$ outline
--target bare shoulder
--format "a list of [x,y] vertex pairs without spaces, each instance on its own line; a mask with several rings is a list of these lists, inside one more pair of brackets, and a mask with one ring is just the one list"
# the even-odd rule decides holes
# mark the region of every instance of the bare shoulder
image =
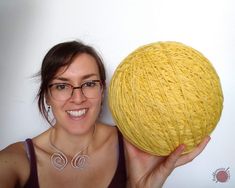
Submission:
[[110,144],[111,142],[113,143],[117,142],[117,128],[114,126],[113,126],[106,124],[102,123],[98,123],[97,125],[96,132],[100,145],[101,143],[102,145],[106,143],[106,144]]
[[[0,180],[1,184],[0,185],[9,185],[9,187],[12,185],[21,184],[27,179],[29,172],[29,164],[25,150],[23,142],[18,142],[8,146],[4,149],[0,151],[0,170],[1,168],[0,175]],[[11,182],[8,181],[11,180]]]
[[98,130],[96,131],[100,131],[98,132],[104,136],[105,134],[107,137],[111,137],[117,135],[117,127],[115,126],[110,125],[102,123],[99,123],[97,127]]
[[[23,142],[19,142],[12,144],[8,146],[4,149],[0,151],[0,159],[1,157],[0,163],[2,166],[3,164],[8,166],[12,166],[14,168],[18,167],[18,164],[25,163],[29,164],[28,163],[27,154],[26,155],[24,144]],[[21,163],[18,163],[19,162]]]

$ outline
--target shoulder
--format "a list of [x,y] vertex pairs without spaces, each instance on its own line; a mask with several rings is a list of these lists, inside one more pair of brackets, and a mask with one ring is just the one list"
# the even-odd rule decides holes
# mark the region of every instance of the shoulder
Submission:
[[114,144],[118,143],[117,142],[117,128],[114,126],[113,126],[106,124],[102,123],[98,123],[96,127],[96,140],[98,140],[97,144],[98,143],[100,143],[102,145],[108,145],[113,143]]
[[27,179],[29,173],[29,169],[30,169],[28,160],[24,145],[24,143],[22,142],[18,142],[8,146],[4,149],[0,151],[0,169],[1,169],[0,173],[1,181],[4,181],[4,178],[7,178],[7,180],[11,179],[12,183],[15,181],[21,183]]
[[103,136],[107,138],[107,139],[117,135],[117,127],[115,126],[110,125],[102,123],[98,123],[100,124],[97,124],[97,128],[96,129],[98,130],[96,130],[98,134]]
[[3,164],[9,166],[9,167],[12,166],[13,168],[17,168],[19,163],[17,162],[23,163],[25,163],[24,162],[28,164],[27,153],[26,155],[25,147],[23,142],[18,142],[13,144],[12,144],[8,146],[4,149],[0,151],[0,159],[1,165]]

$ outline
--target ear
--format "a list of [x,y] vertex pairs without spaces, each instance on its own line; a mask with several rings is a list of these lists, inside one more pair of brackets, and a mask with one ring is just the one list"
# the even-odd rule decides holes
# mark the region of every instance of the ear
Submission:
[[48,106],[51,106],[50,101],[50,99],[47,93],[45,96],[45,101]]
[[102,89],[101,100],[101,107],[103,105],[105,101],[104,101],[106,97],[107,93],[106,95],[106,90]]
[[104,88],[102,88],[102,96],[101,97],[103,101],[105,97],[106,95],[106,91],[108,91]]

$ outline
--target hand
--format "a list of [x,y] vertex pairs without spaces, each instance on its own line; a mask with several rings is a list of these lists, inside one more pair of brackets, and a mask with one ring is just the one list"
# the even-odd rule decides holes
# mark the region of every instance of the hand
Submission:
[[196,157],[201,153],[208,143],[211,137],[207,136],[203,140],[193,151],[185,155],[181,155],[185,148],[183,144],[177,147],[169,156],[165,157],[161,157],[152,155],[142,151],[137,148],[124,139],[125,150],[126,154],[126,158],[128,178],[128,187],[135,188],[161,188],[166,180],[167,178],[176,167],[180,166],[192,161]]

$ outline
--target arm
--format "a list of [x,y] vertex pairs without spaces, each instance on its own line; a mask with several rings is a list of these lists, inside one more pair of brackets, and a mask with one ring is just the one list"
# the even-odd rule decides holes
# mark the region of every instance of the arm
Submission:
[[5,150],[0,151],[0,187],[9,188],[19,187],[22,186],[22,178],[28,171],[29,166],[28,165],[27,158],[25,157],[25,153],[22,149],[21,145],[19,144],[13,144],[4,149]]
[[168,157],[164,157],[154,156],[141,151],[134,146],[129,143],[128,141],[124,140],[125,145],[126,159],[128,179],[128,187],[133,188],[143,188],[141,187],[150,188],[161,188],[166,180],[167,178],[176,167],[181,166],[191,161],[201,153],[206,146],[210,139],[208,135],[192,152],[184,155],[181,155],[185,148],[185,146],[181,145],[174,150]]

